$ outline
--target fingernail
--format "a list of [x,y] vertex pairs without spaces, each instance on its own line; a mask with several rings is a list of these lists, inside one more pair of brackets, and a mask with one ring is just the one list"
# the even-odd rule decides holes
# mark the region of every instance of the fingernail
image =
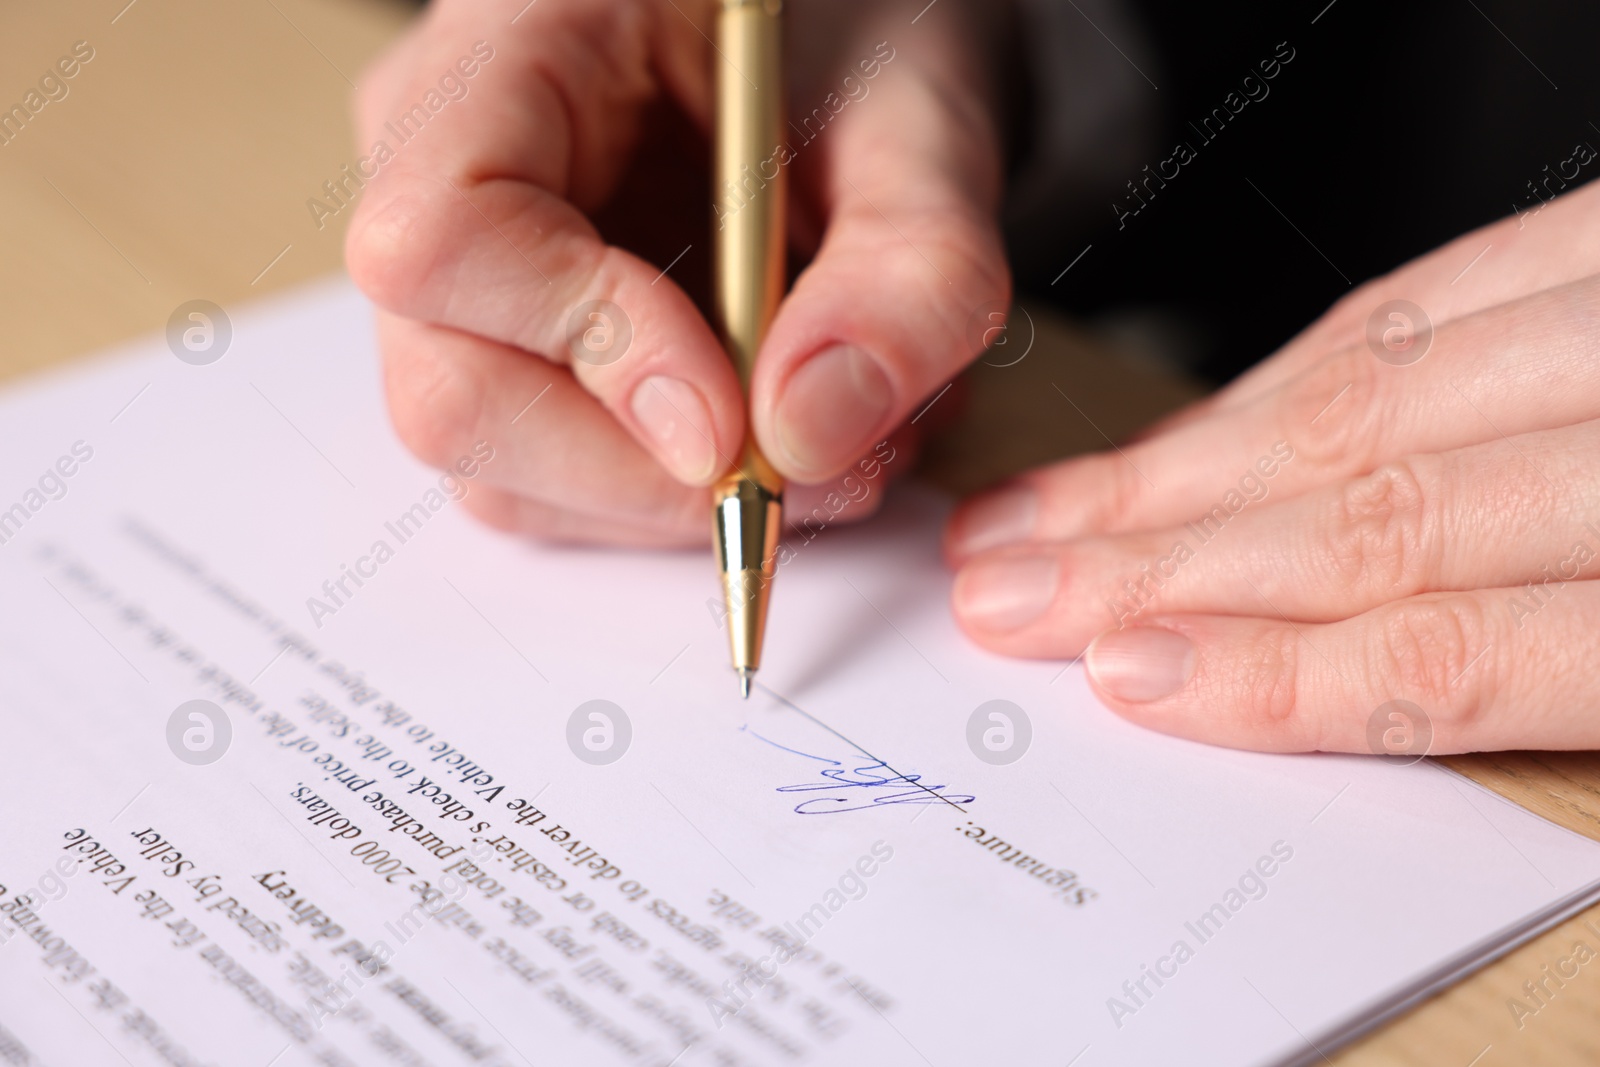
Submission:
[[659,376],[646,379],[634,391],[631,404],[633,416],[652,444],[656,455],[676,478],[690,484],[705,484],[716,473],[718,456],[712,441],[712,427],[708,406],[695,388],[680,380]]
[[776,441],[792,469],[821,477],[835,472],[853,460],[868,446],[888,413],[893,400],[891,383],[870,355],[853,346],[839,345],[820,352],[799,367],[789,378],[775,410]]
[[1131,703],[1149,703],[1169,696],[1181,689],[1192,676],[1195,664],[1195,647],[1187,637],[1170,630],[1150,626],[1105,632],[1091,644],[1084,657],[1087,672],[1098,687],[1115,699]]
[[1038,511],[1038,493],[1031,488],[1018,486],[1000,490],[975,499],[962,510],[956,522],[952,546],[957,555],[971,555],[988,549],[1025,541],[1033,531]]
[[957,579],[954,593],[956,609],[965,620],[983,630],[1001,632],[1016,630],[1038,619],[1053,603],[1059,582],[1060,567],[1056,557],[1040,555],[1004,557],[976,561],[963,568]]

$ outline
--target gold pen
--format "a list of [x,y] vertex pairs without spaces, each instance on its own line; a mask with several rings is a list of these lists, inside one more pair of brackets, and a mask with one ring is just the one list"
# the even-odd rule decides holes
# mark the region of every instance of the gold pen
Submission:
[[[786,178],[780,165],[772,179],[765,176],[781,138],[783,118],[782,0],[721,0],[717,26],[715,159],[713,173],[717,198],[731,192],[737,205],[720,215],[714,239],[714,308],[717,327],[747,397],[757,354],[783,294],[785,279]],[[714,533],[727,610],[732,666],[739,675],[742,695],[748,699],[753,674],[759,669],[782,514],[783,479],[770,466],[748,429],[737,465],[713,486]]]

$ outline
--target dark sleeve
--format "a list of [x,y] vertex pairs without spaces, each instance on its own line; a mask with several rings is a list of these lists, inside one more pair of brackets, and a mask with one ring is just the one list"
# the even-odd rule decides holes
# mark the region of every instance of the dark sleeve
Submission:
[[1017,41],[1024,83],[1015,157],[1009,184],[1005,218],[1008,242],[1019,265],[1059,258],[1062,244],[1110,214],[1110,205],[1149,154],[1160,123],[1156,85],[1160,78],[1153,51],[1130,5],[1122,0],[1014,0],[1018,12]]

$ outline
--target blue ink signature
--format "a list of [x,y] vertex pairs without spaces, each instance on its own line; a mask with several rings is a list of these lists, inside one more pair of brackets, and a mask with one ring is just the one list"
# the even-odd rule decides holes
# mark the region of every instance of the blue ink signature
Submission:
[[[812,793],[841,794],[814,797],[803,800],[794,807],[794,812],[802,815],[835,814],[899,804],[925,805],[941,803],[955,805],[971,803],[977,799],[972,795],[940,793],[948,786],[923,784],[921,774],[902,775],[876,757],[862,757],[867,762],[849,766],[842,761],[804,752],[764,737],[745,725],[741,730],[772,747],[826,765],[819,772],[826,782],[806,782],[776,787],[778,793]],[[897,790],[863,794],[857,790]]]

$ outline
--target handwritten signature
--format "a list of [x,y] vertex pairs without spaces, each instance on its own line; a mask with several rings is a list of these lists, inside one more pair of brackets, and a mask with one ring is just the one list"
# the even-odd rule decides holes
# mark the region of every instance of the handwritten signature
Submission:
[[971,795],[940,792],[949,786],[924,784],[922,774],[899,774],[882,759],[860,756],[847,762],[801,751],[763,736],[745,725],[740,729],[772,747],[824,765],[818,772],[825,782],[809,781],[776,787],[778,793],[819,793],[824,795],[810,797],[795,804],[794,812],[803,815],[833,814],[872,809],[890,805],[969,804],[977,799]]

